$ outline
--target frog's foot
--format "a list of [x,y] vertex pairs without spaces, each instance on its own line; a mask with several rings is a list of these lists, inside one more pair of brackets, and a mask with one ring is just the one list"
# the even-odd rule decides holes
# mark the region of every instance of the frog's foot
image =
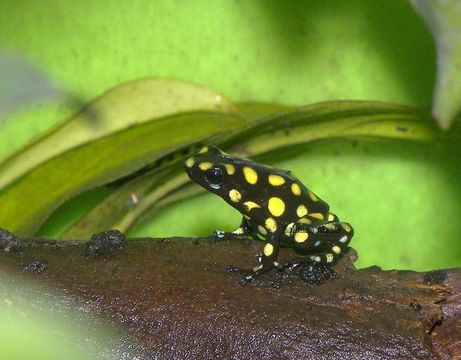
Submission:
[[[264,265],[261,263],[253,268],[252,271],[246,271],[242,277],[239,283],[242,285],[245,285],[253,281],[259,276],[262,274],[267,272],[275,268],[280,270],[283,269],[283,265],[279,263],[274,261],[272,265]],[[257,257],[259,262],[262,262],[258,259],[263,257],[262,256],[258,254]]]
[[214,237],[218,239],[222,239],[226,236],[226,232],[225,232],[221,230],[216,229],[215,231],[214,229],[213,235],[212,233],[213,237]]
[[[271,270],[275,268],[278,269],[283,269],[283,265],[275,261],[271,262],[273,263],[269,265],[266,263],[261,263],[261,260],[257,259],[260,263],[260,264],[254,267],[253,270],[253,274],[258,275]],[[261,258],[262,258],[262,256],[258,256]]]
[[215,230],[212,234],[212,239],[215,241],[230,240],[228,239],[240,238],[241,236],[242,235],[238,235],[232,232],[227,232],[220,230]]
[[281,264],[279,268],[282,270],[287,270],[291,272],[292,271],[301,266],[303,266],[307,263],[304,261],[296,261],[292,262],[288,262]]
[[246,271],[242,277],[239,282],[241,285],[245,285],[252,282],[259,276],[263,273],[270,270],[268,270],[262,269],[262,265],[257,265],[259,266],[254,267],[252,271]]
[[251,272],[246,272],[239,281],[239,284],[243,286],[248,284],[249,283],[253,282],[255,278],[255,274]]
[[243,237],[247,237],[252,235],[252,229],[248,221],[245,217],[243,217],[241,222],[240,226],[233,231],[232,230],[232,234],[238,236]]
[[312,268],[316,266],[319,267],[324,265],[319,263],[313,260],[308,257],[309,258],[297,258],[287,262],[280,264],[278,268],[281,270],[286,270],[290,272],[295,270],[299,270],[300,268],[304,268],[310,271],[314,269]]
[[226,232],[222,230],[215,230],[212,235],[215,239],[220,240],[226,239],[226,238],[230,239],[237,238],[245,238],[249,236],[249,233],[244,228],[240,227],[231,232]]
[[243,227],[239,227],[233,231],[232,232],[233,235],[242,236],[247,234],[247,233]]

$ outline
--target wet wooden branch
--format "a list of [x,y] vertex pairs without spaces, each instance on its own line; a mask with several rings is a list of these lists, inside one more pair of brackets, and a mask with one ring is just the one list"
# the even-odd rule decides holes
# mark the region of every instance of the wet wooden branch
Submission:
[[[349,251],[335,268],[336,277],[329,279],[333,273],[327,268],[312,269],[308,266],[269,272],[243,287],[239,282],[242,276],[235,268],[251,268],[255,263],[254,255],[260,251],[260,242],[229,240],[216,242],[211,239],[124,239],[115,233],[107,233],[93,239],[90,244],[75,241],[61,242],[34,239],[6,240],[4,232],[0,240],[0,274],[15,274],[54,286],[83,299],[89,310],[102,315],[126,329],[127,341],[138,341],[146,358],[218,358],[253,359],[257,358],[374,359],[461,359],[461,269],[443,270],[426,273],[406,271],[383,271],[376,267],[359,270],[354,269],[355,251]],[[282,261],[294,257],[291,249],[281,249]]]

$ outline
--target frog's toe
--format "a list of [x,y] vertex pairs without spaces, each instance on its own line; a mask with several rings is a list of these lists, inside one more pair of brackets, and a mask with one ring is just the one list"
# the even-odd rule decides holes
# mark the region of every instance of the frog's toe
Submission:
[[243,286],[254,281],[254,274],[250,273],[246,273],[248,274],[243,275],[241,279],[239,280],[239,284]]
[[240,236],[245,234],[245,232],[244,228],[240,227],[238,228],[233,231],[232,232],[233,235],[240,235]]
[[253,268],[253,273],[257,274],[263,272],[264,270],[264,266],[261,264],[258,265]]
[[221,239],[225,237],[225,232],[221,230],[216,230],[213,232],[213,236],[218,238]]
[[287,262],[283,264],[278,268],[290,271],[292,271],[301,266],[305,264],[302,262]]

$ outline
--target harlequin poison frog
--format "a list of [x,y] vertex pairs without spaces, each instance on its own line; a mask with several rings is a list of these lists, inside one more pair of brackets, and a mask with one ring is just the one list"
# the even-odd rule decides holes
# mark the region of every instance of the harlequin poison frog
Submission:
[[309,261],[325,264],[334,264],[347,247],[353,235],[353,230],[350,224],[339,221],[337,216],[329,212],[329,206],[316,195],[305,187],[291,172],[266,166],[249,160],[231,156],[212,146],[203,148],[198,154],[185,160],[185,168],[190,178],[206,189],[218,195],[235,208],[243,215],[241,225],[231,234],[265,239],[262,255],[258,255],[259,265],[253,269],[254,273],[260,273],[280,266],[276,261],[281,242],[310,253]]

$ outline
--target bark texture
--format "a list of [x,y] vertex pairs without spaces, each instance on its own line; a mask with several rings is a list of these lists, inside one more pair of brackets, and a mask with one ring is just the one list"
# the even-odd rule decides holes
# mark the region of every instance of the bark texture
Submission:
[[[242,274],[236,269],[249,269],[256,264],[254,255],[260,251],[261,242],[252,241],[197,239],[126,239],[114,232],[96,235],[90,243],[71,241],[62,242],[36,239],[5,240],[0,255],[0,274],[7,276],[14,274],[59,288],[63,294],[76,296],[84,301],[86,307],[78,310],[93,312],[121,325],[126,332],[126,343],[136,342],[143,358],[176,359],[456,359],[461,358],[461,269],[442,270],[425,273],[406,271],[382,271],[378,267],[356,270],[353,265],[356,254],[351,249],[333,270],[329,268],[302,266],[294,269],[276,270],[263,274],[250,284],[240,285]],[[281,262],[294,258],[292,249],[281,249]]]

